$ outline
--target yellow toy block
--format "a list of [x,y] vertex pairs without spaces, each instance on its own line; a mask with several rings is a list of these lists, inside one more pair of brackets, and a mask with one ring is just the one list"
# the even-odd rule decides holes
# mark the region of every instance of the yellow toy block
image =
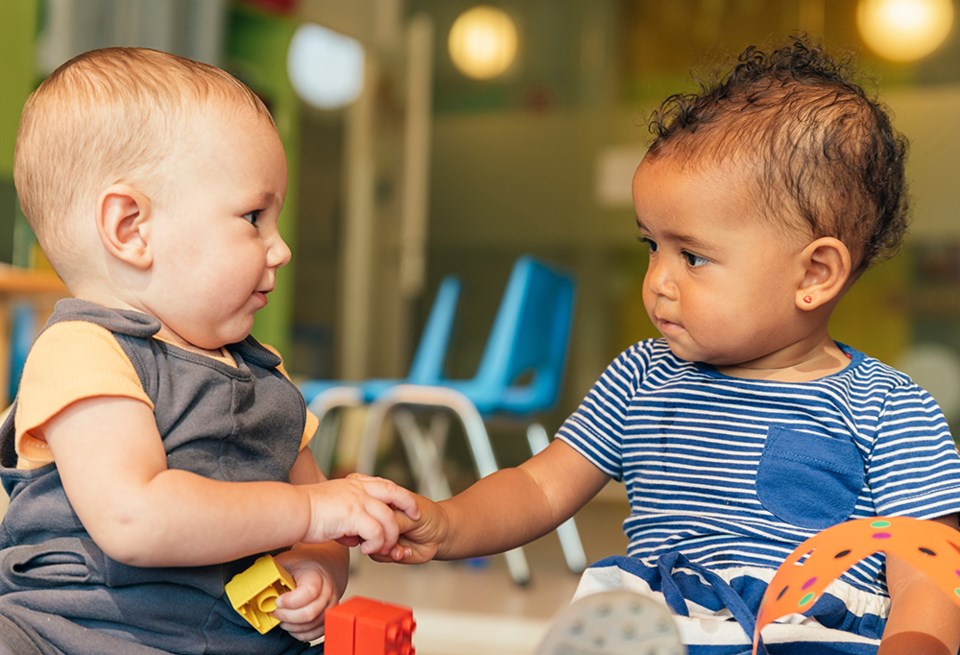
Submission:
[[256,629],[263,635],[279,624],[279,620],[275,619],[271,614],[277,607],[276,600],[279,595],[295,588],[295,582],[290,574],[268,554],[257,559],[251,567],[233,577],[225,586],[226,595],[234,609]]

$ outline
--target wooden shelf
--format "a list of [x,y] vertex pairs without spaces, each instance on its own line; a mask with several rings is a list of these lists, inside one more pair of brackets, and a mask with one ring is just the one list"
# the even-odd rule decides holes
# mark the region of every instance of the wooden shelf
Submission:
[[41,326],[46,320],[51,312],[56,301],[68,295],[68,290],[56,274],[50,271],[36,271],[19,268],[0,263],[0,409],[5,408],[10,401],[8,392],[11,369],[11,343],[12,333],[11,308],[16,303],[29,303],[35,313],[37,326]]
[[44,293],[66,295],[68,290],[57,275],[50,271],[33,271],[11,266],[5,264],[0,266],[0,293],[5,294],[46,294]]

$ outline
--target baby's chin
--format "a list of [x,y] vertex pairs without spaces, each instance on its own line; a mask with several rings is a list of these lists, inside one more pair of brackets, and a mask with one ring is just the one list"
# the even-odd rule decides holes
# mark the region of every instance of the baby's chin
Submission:
[[664,339],[674,356],[681,360],[692,363],[705,365],[719,370],[727,368],[735,369],[742,363],[740,359],[729,355],[722,355],[697,348],[692,348],[683,344],[679,344],[672,340],[665,337]]
[[230,329],[226,325],[214,334],[192,334],[184,336],[189,348],[209,354],[220,355],[223,348],[229,345],[242,342],[251,334],[252,326],[252,321],[250,327],[240,326],[234,329]]
[[706,360],[703,353],[699,351],[678,343],[674,339],[664,336],[663,337],[674,356],[681,360],[693,363],[697,363],[712,364],[712,362]]

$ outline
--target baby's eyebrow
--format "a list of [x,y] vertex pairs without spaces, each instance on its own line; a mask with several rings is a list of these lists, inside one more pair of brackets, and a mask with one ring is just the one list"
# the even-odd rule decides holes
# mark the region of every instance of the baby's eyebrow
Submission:
[[273,192],[264,191],[255,193],[250,196],[250,201],[254,204],[264,207],[270,206],[276,204],[282,204],[283,198]]
[[691,235],[687,235],[678,233],[668,233],[669,237],[678,241],[686,246],[696,250],[710,250],[711,245]]
[[[658,239],[667,239],[681,243],[684,246],[699,250],[706,250],[711,248],[711,245],[692,235],[668,230],[668,231],[658,233]],[[643,223],[641,219],[637,218],[636,222],[638,228],[642,231],[648,233],[652,231]]]

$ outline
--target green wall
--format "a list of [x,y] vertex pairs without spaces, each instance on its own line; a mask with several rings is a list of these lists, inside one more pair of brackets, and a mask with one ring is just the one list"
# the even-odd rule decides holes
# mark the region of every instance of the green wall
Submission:
[[13,153],[18,122],[22,106],[33,87],[35,80],[34,45],[37,20],[37,0],[19,0],[15,2],[0,3],[0,60],[3,64],[0,68],[0,176],[12,177]]
[[11,262],[14,257],[14,234],[17,221],[17,207],[12,175],[14,147],[21,108],[36,82],[34,55],[34,45],[37,28],[38,0],[18,0],[14,2],[0,2],[0,86],[0,261]]
[[[224,67],[258,93],[268,106],[274,118],[286,151],[288,167],[288,191],[280,222],[281,233],[296,257],[297,249],[294,240],[298,193],[296,184],[299,165],[299,102],[290,84],[286,70],[286,55],[289,42],[297,25],[294,21],[244,5],[238,5],[231,10],[226,33],[226,56]],[[275,290],[271,295],[268,307],[257,314],[253,332],[258,339],[271,345],[284,354],[290,353],[290,328],[293,311],[293,264],[280,271]]]

